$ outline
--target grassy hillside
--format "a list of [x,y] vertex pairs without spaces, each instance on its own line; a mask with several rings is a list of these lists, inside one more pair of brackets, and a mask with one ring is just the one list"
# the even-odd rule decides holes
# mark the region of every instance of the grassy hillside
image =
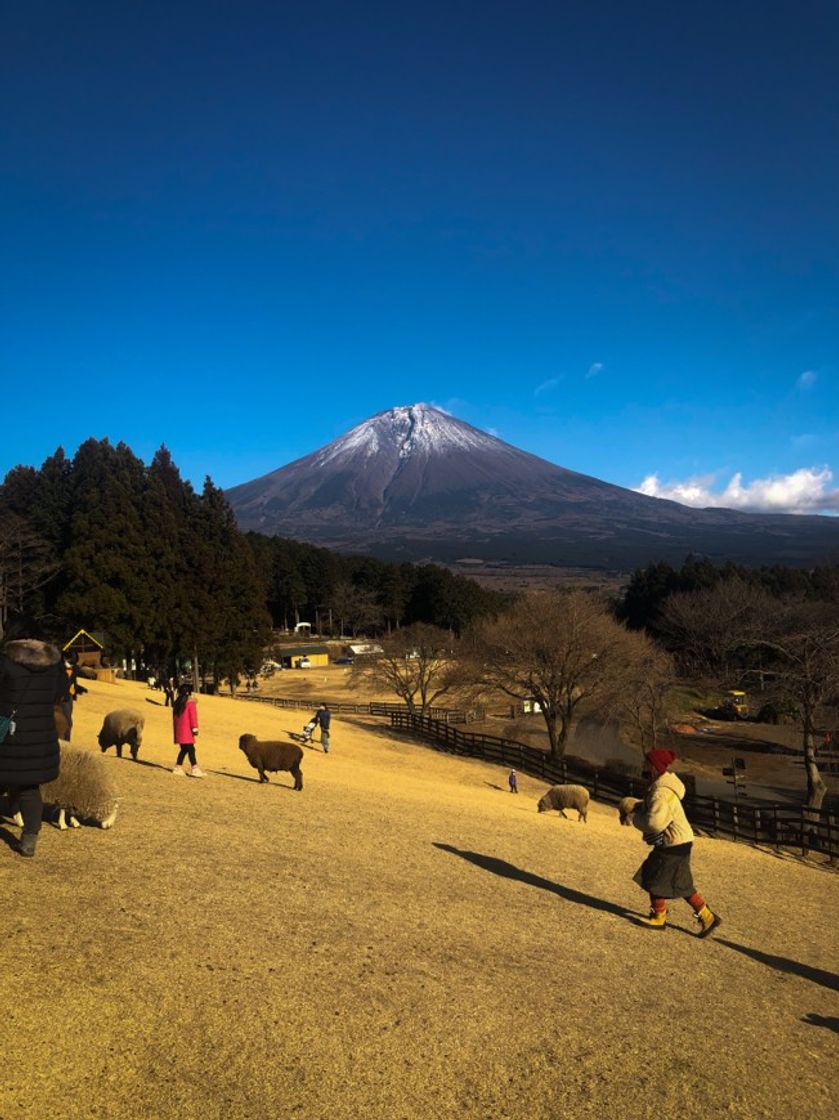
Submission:
[[143,685],[94,683],[77,708],[75,742],[92,746],[104,712],[133,704],[148,716],[140,763],[105,757],[123,790],[120,817],[110,833],[88,827],[67,834],[45,825],[35,861],[22,861],[10,848],[18,830],[0,825],[0,880],[4,922],[0,966],[7,983],[0,1107],[2,1120],[41,1120],[58,1109],[65,1118],[252,1120],[298,1117],[314,1120],[554,1119],[559,1116],[730,1116],[752,1120],[784,1113],[820,1120],[837,1115],[835,1061],[839,1010],[835,923],[839,891],[837,875],[724,841],[698,840],[694,861],[698,884],[725,919],[716,939],[695,940],[688,906],[674,908],[672,927],[659,934],[634,924],[646,901],[630,877],[646,851],[636,831],[620,828],[614,810],[593,804],[587,825],[535,813],[543,785],[524,777],[518,797],[507,794],[504,771],[395,740],[380,721],[335,719],[330,756],[306,750],[303,793],[292,792],[289,774],[261,787],[236,745],[242,731],[279,738],[300,730],[303,715],[218,697],[200,697],[199,761],[210,772],[204,781],[172,777],[171,715]]

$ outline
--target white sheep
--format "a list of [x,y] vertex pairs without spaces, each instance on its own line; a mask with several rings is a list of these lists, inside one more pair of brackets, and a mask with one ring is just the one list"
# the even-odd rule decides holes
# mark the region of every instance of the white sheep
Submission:
[[79,827],[80,819],[97,822],[104,830],[113,826],[117,815],[118,801],[116,785],[110,771],[101,758],[90,750],[75,746],[63,740],[59,740],[61,756],[59,777],[53,781],[42,786],[41,791],[44,803],[58,808],[58,827],[63,830],[69,827]]
[[142,741],[142,734],[145,721],[145,717],[139,712],[133,709],[125,708],[112,711],[106,715],[98,737],[99,746],[103,754],[111,746],[116,746],[117,757],[122,757],[122,746],[128,743],[132,758],[136,761]]
[[618,804],[620,823],[623,826],[632,827],[632,815],[636,807],[642,803],[640,799],[633,797],[624,797]]
[[587,822],[587,809],[590,797],[589,792],[586,788],[579,785],[569,784],[559,784],[550,788],[538,802],[538,812],[543,812],[553,810],[558,810],[567,819],[564,809],[577,809],[579,821]]
[[[98,755],[59,739],[60,755],[60,772],[57,778],[41,786],[41,793],[44,804],[56,806],[58,812],[57,823],[60,830],[80,827],[80,818],[97,822],[104,829],[111,828],[116,819],[118,803],[117,792],[112,776]],[[13,822],[21,828],[24,824],[22,814],[16,808],[12,797],[11,805]]]

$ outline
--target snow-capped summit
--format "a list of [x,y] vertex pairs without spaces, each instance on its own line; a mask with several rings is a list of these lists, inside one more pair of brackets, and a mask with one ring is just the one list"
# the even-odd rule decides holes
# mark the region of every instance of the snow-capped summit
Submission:
[[839,519],[745,514],[727,510],[698,510],[631,491],[568,470],[520,450],[430,405],[419,403],[381,411],[318,450],[256,480],[232,488],[226,493],[241,528],[317,543],[334,549],[367,552],[391,558],[453,560],[462,557],[624,569],[662,558],[681,562],[689,551],[754,563],[810,563],[839,554]]
[[396,407],[377,414],[361,423],[344,435],[315,453],[315,464],[322,466],[361,454],[368,458],[395,453],[400,460],[406,460],[415,455],[443,454],[450,450],[483,450],[498,442],[492,437],[436,408],[423,403]]

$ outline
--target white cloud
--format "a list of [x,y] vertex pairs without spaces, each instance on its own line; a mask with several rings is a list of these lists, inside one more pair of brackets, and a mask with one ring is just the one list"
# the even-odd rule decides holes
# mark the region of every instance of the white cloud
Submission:
[[599,362],[593,362],[590,366],[585,376],[588,379],[595,377],[604,369],[603,363]]
[[808,390],[814,385],[818,377],[818,375],[816,371],[809,369],[801,373],[796,382],[796,388],[800,390]]
[[695,477],[682,482],[676,481],[662,483],[657,474],[648,475],[635,490],[646,495],[673,500],[689,506],[702,508],[711,506],[735,509],[749,512],[813,514],[820,513],[839,513],[839,488],[830,487],[834,473],[826,466],[801,468],[787,475],[771,476],[744,484],[740,472],[735,473],[723,489],[712,489],[715,479],[714,475]]
[[554,388],[560,383],[561,378],[555,377],[546,380],[537,386],[534,391],[534,395],[537,396]]

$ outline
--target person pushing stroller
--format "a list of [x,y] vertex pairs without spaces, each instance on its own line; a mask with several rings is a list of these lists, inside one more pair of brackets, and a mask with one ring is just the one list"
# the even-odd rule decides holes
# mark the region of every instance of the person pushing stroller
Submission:
[[330,737],[329,733],[331,720],[331,713],[326,703],[322,703],[309,722],[303,727],[304,743],[311,743],[314,730],[316,726],[320,726],[320,740],[324,754],[329,753],[330,745]]

